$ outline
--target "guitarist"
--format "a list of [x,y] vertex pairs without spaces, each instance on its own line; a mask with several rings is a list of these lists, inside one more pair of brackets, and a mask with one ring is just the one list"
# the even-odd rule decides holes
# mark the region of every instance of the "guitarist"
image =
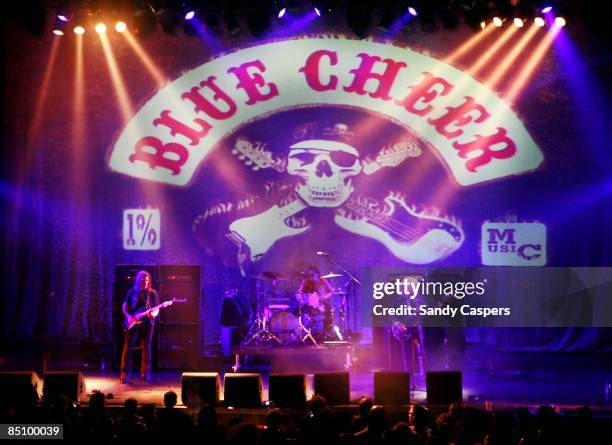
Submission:
[[155,320],[158,314],[158,310],[150,313],[140,319],[135,316],[159,304],[159,297],[156,291],[151,288],[151,275],[146,271],[139,271],[135,277],[134,286],[127,293],[122,309],[127,325],[137,322],[132,328],[126,330],[124,334],[124,343],[122,357],[120,383],[124,384],[131,370],[132,352],[138,338],[140,338],[142,354],[141,361],[141,379],[144,381],[150,380],[151,356],[151,349]]

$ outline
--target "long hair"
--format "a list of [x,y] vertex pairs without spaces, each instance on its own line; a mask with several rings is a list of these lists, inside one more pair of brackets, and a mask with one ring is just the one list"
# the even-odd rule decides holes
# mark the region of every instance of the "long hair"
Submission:
[[135,278],[134,281],[134,289],[136,290],[140,290],[139,285],[141,279],[144,279],[144,277],[148,277],[149,278],[148,283],[145,287],[145,290],[151,290],[152,280],[150,273],[146,271],[142,270],[137,273]]

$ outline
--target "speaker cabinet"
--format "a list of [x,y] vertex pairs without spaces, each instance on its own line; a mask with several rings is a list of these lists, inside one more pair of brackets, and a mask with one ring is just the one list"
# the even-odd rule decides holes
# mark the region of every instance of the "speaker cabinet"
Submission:
[[268,389],[269,387],[269,399],[276,406],[284,408],[303,408],[306,404],[306,375],[277,375],[271,374],[269,377]]
[[374,399],[376,404],[385,405],[410,405],[410,373],[406,372],[374,372]]
[[232,374],[229,373],[224,375],[224,397],[226,406],[239,407],[260,407],[262,403],[262,380],[261,375],[256,373]]
[[160,322],[180,324],[189,323],[196,324],[200,323],[201,267],[197,265],[161,265],[159,269],[160,277],[160,282],[159,286],[160,298],[162,302],[170,300],[174,298],[184,301],[163,309],[160,313]]
[[314,393],[323,396],[327,401],[329,405],[342,405],[350,403],[350,381],[349,372],[328,372],[326,373],[318,373],[314,374]]
[[427,372],[426,377],[427,403],[432,404],[443,404],[445,405],[456,402],[461,402],[462,398],[462,374],[458,371],[438,371],[434,372]]
[[41,397],[43,387],[41,379],[35,371],[6,371],[0,373],[0,393],[3,399],[10,401],[25,400],[37,401]]
[[160,323],[157,327],[159,335],[159,369],[197,369],[199,362],[199,325],[195,324],[174,324]]
[[220,378],[219,373],[209,372],[183,372],[181,378],[182,383],[181,396],[182,403],[189,408],[197,408],[203,405],[210,404],[215,405],[219,402],[220,394]]
[[85,381],[83,375],[79,372],[50,371],[45,374],[44,379],[44,397],[53,399],[61,395],[65,396],[70,400],[74,402],[79,402],[86,394],[86,390]]

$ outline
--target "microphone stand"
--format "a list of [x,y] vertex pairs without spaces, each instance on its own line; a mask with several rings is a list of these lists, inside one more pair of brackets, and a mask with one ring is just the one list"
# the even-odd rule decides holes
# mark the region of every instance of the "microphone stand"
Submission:
[[[361,286],[361,282],[352,274],[336,261],[327,253],[321,252],[317,252],[317,254],[327,257],[325,258],[336,267],[345,275],[349,278],[349,282],[346,286],[348,296],[352,290],[353,285]],[[347,319],[350,319],[351,312],[349,303],[347,300],[346,311],[347,315]],[[353,315],[353,328],[357,327],[356,318],[356,311]],[[353,333],[351,329],[351,340]]]

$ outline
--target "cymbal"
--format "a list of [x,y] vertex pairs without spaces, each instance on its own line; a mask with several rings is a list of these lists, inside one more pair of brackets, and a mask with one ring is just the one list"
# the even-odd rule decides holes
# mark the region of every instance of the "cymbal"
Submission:
[[333,278],[340,277],[343,275],[341,274],[334,273],[331,273],[321,276],[321,278]]

